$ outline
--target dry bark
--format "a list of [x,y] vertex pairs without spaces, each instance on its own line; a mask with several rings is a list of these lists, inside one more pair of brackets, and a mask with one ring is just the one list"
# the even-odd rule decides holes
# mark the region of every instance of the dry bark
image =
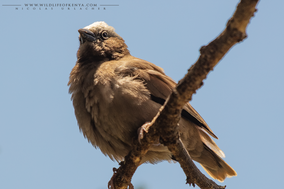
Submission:
[[125,158],[125,161],[121,162],[118,170],[117,168],[114,180],[114,185],[115,189],[125,189],[131,184],[131,179],[137,168],[140,164],[142,157],[146,154],[148,149],[155,141],[159,137],[162,144],[166,145],[178,162],[179,162],[187,177],[187,184],[195,186],[196,183],[201,189],[218,189],[225,188],[225,186],[219,186],[213,181],[204,176],[195,165],[180,140],[176,128],[179,121],[182,108],[191,99],[193,94],[202,86],[203,82],[207,75],[229,50],[235,44],[243,40],[247,37],[246,28],[251,18],[256,11],[256,5],[259,0],[241,0],[237,7],[235,12],[228,22],[224,31],[215,39],[206,46],[201,47],[200,52],[200,56],[196,63],[189,69],[186,75],[179,83],[155,117],[152,121],[148,132],[140,142],[136,141],[134,147]]

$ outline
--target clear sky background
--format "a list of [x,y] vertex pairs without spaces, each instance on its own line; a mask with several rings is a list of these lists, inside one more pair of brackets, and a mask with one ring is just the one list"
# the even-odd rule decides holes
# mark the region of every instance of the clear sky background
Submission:
[[[77,30],[96,21],[103,21],[116,28],[116,32],[125,39],[132,55],[149,61],[164,68],[167,75],[178,81],[184,76],[188,68],[198,59],[200,47],[209,43],[225,28],[226,23],[235,10],[238,0],[203,0],[155,1],[145,0],[135,1],[131,0],[93,1],[82,0],[69,3],[97,3],[95,10],[91,10],[57,7],[39,10],[31,7],[27,10],[24,4],[30,2],[2,0],[0,8],[1,35],[0,51],[1,55],[0,84],[1,89],[0,98],[0,189],[105,189],[113,173],[111,168],[118,167],[117,162],[113,162],[90,144],[79,131],[67,85],[69,74],[76,61],[76,54],[79,44]],[[248,38],[233,47],[208,76],[202,88],[194,95],[191,103],[206,121],[219,138],[216,142],[226,154],[225,160],[237,171],[238,175],[218,184],[227,185],[227,189],[254,188],[279,188],[283,186],[284,153],[283,124],[284,90],[283,86],[284,76],[283,48],[284,36],[283,11],[284,1],[276,0],[272,1],[262,1],[257,5],[258,10],[247,29]],[[174,188],[185,189],[190,187],[184,183],[186,178],[178,163],[163,162],[155,165],[145,164],[139,167],[134,176],[132,182],[137,189],[143,187],[147,189],[161,188],[170,189]],[[33,3],[67,3],[60,0],[53,2],[37,0]],[[102,4],[115,4],[120,6],[107,6],[104,11]],[[18,10],[13,6],[2,6],[11,4],[18,5]]]

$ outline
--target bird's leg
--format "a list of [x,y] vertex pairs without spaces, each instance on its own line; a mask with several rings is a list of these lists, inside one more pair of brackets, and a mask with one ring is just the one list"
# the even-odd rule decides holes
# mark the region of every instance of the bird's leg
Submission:
[[151,125],[152,125],[151,122],[147,122],[144,124],[140,127],[139,126],[137,133],[138,131],[138,142],[141,143],[140,140],[141,142],[141,138],[142,140],[144,136],[144,132],[147,133],[148,133],[148,130]]

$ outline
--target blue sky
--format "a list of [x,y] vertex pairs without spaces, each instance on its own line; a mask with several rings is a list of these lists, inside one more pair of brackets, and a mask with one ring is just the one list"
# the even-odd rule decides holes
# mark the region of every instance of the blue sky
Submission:
[[[1,29],[0,110],[1,115],[0,130],[0,189],[48,189],[53,188],[84,189],[105,188],[112,175],[112,167],[118,167],[117,162],[113,162],[90,144],[79,131],[73,110],[67,85],[69,74],[76,61],[76,54],[79,44],[77,30],[96,21],[103,21],[116,28],[116,32],[124,38],[132,55],[149,61],[164,68],[165,73],[177,81],[185,75],[188,68],[198,59],[200,47],[207,44],[221,32],[234,11],[238,1],[234,0],[228,1],[224,0],[212,1],[207,0],[153,1],[146,0],[142,1],[119,0],[105,1],[68,1],[72,3],[97,3],[96,10],[77,10],[58,7],[36,10],[26,8],[25,1],[1,1],[0,13]],[[206,121],[219,138],[216,142],[226,155],[225,159],[237,172],[239,176],[227,179],[223,184],[231,189],[248,188],[279,188],[282,184],[281,175],[284,168],[283,136],[284,76],[283,52],[284,28],[282,22],[284,1],[277,0],[273,2],[262,1],[257,5],[258,10],[247,29],[248,38],[233,47],[208,76],[202,88],[194,95],[191,103]],[[157,188],[189,188],[185,183],[186,178],[178,163],[163,162],[155,165],[145,164],[139,167],[133,178],[132,182],[136,188],[143,187],[148,189]],[[66,3],[62,1],[50,2],[37,0],[33,3]],[[100,4],[115,4],[120,6],[107,6],[105,11]],[[2,6],[9,4],[20,5],[17,10],[12,6]]]

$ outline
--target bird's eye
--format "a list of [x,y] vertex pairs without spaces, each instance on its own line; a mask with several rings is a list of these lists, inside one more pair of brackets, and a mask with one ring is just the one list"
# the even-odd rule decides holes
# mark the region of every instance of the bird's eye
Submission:
[[107,39],[108,37],[108,33],[106,31],[102,31],[101,33],[101,37],[104,39]]

